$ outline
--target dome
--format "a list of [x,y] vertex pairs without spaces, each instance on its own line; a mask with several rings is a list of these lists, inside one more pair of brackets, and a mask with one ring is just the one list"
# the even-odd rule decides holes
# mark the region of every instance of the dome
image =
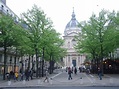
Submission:
[[66,29],[70,28],[74,28],[78,27],[79,22],[77,21],[75,15],[74,11],[73,11],[71,20],[70,20],[66,26],[65,30]]

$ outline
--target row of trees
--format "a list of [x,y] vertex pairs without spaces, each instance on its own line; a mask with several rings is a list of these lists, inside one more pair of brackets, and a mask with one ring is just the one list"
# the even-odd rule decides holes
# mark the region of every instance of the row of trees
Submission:
[[[1,15],[0,20],[0,47],[3,48],[4,54],[4,70],[3,79],[5,79],[6,67],[6,60],[7,52],[9,51],[13,53],[17,58],[18,56],[22,58],[24,55],[28,55],[30,59],[30,56],[36,55],[36,67],[38,71],[38,61],[40,56],[42,59],[42,77],[43,75],[44,60],[49,61],[57,61],[61,59],[61,58],[65,56],[66,50],[60,47],[62,46],[64,41],[61,39],[60,34],[56,32],[57,31],[53,28],[53,24],[52,22],[48,17],[47,19],[46,15],[43,10],[42,10],[35,5],[34,5],[31,10],[29,10],[25,13],[23,13],[21,14],[21,18],[18,23],[15,23],[14,18],[9,16],[10,15]],[[36,77],[38,77],[38,73],[36,70]],[[12,50],[14,51],[11,51]],[[33,62],[33,59],[32,60]]]
[[[103,72],[103,60],[104,58],[108,58],[110,53],[114,53],[114,52],[118,47],[119,49],[119,13],[114,12],[116,11],[111,12],[104,10],[102,10],[97,17],[96,14],[93,14],[88,21],[84,21],[79,24],[79,25],[82,29],[82,33],[78,35],[80,36],[75,38],[78,40],[76,41],[78,41],[78,45],[76,47],[77,51],[81,53],[86,53],[88,55],[88,59],[91,59],[93,63],[94,64],[98,63],[97,68],[100,67],[102,70]],[[81,38],[78,37],[82,36],[81,37]]]

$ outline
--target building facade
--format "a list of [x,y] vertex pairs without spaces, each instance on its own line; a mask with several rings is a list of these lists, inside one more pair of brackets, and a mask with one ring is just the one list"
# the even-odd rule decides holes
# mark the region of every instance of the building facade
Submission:
[[[12,50],[11,48],[9,52],[8,49],[6,55],[7,55],[5,59],[4,56],[4,48],[2,47],[0,47],[0,77],[1,79],[4,74],[5,73],[10,73],[10,71],[16,72],[20,72],[21,69],[23,72],[28,68],[30,69],[33,68],[35,70],[37,70],[36,64],[37,65],[36,57],[35,55],[33,56],[26,55],[22,56],[19,54],[16,55],[15,52],[15,48],[16,50],[15,46]],[[13,17],[15,24],[18,25],[22,26],[23,28],[27,30],[27,26],[25,24],[21,23],[20,24],[19,18],[6,4],[6,0],[0,0],[0,19],[3,15],[7,15],[8,14],[12,17]],[[39,57],[38,64],[38,68],[41,67],[41,63],[42,64],[40,59]],[[45,60],[44,62],[44,67],[48,67],[49,66],[47,62]],[[2,35],[1,29],[0,31],[0,35]],[[5,68],[5,72],[4,71]]]
[[65,40],[64,45],[63,47],[67,49],[67,54],[63,59],[63,60],[65,67],[81,67],[84,62],[84,61],[86,57],[84,54],[81,54],[76,51],[75,48],[74,48],[77,43],[75,39],[75,35],[76,36],[81,33],[81,29],[82,28],[78,27],[79,22],[76,20],[76,17],[74,11],[72,13],[71,20],[68,22],[64,31],[64,34],[63,39]]
[[[20,61],[21,59],[17,54],[17,56],[11,52],[7,52],[6,61],[6,69],[5,69],[7,74],[8,73],[11,71],[19,71],[19,69],[21,65]],[[6,5],[6,0],[0,0],[0,17],[2,17],[4,15],[8,14],[12,17],[16,17],[15,18],[14,20],[16,24],[18,23],[18,19],[19,19],[17,15]],[[0,47],[0,79],[3,74],[4,66],[4,48],[2,47]],[[0,36],[2,34],[1,30],[0,32]],[[23,58],[24,60],[24,57]]]

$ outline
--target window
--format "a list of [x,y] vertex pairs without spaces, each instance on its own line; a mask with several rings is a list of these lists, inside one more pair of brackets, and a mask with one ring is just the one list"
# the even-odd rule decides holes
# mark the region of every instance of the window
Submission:
[[72,41],[72,46],[75,46],[76,44],[76,40],[74,38]]
[[70,42],[67,43],[68,48],[70,48]]
[[0,62],[2,62],[2,54],[0,54]]

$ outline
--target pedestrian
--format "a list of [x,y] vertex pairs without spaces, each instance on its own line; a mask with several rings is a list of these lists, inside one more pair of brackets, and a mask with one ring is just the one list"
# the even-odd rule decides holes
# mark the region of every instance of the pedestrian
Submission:
[[23,81],[24,73],[20,73],[20,78],[21,76],[20,81]]
[[71,76],[72,72],[72,71],[70,67],[68,69],[68,73],[69,77],[68,75],[68,80],[72,79],[72,74]]
[[80,66],[79,69],[80,74],[82,71]]
[[98,75],[100,80],[102,80],[102,72],[100,68],[98,68]]
[[6,73],[7,80],[10,80],[10,74],[8,73]]
[[46,72],[46,76],[43,82],[45,82],[47,80],[48,83],[49,81],[48,74],[48,70],[46,70],[45,74]]
[[30,71],[30,73],[31,81],[33,78],[33,72],[34,72],[32,68]]
[[16,81],[18,81],[19,74],[17,73],[19,72],[15,72],[14,77],[15,77],[14,81],[18,80]]
[[90,69],[86,69],[86,74],[89,75],[90,73]]
[[75,66],[74,72],[76,76],[77,73],[77,68]]
[[25,71],[26,82],[27,81],[29,81],[30,73],[29,69],[27,68]]

